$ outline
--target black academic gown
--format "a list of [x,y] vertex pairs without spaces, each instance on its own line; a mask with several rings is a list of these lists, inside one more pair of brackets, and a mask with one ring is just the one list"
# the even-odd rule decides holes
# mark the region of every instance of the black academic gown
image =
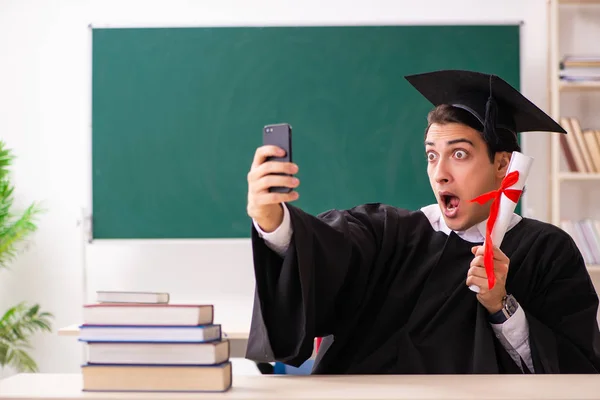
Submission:
[[[316,217],[288,204],[293,231],[292,240],[284,259],[269,249],[253,227],[252,240],[256,285],[256,295],[246,358],[262,362],[278,361],[297,367],[311,356],[315,337],[325,337],[318,354],[313,373],[329,374],[522,373],[497,339],[487,319],[488,313],[465,284],[474,246],[457,235],[435,231],[422,211],[409,211],[379,204],[368,204],[344,211],[333,210]],[[525,311],[529,325],[529,337],[535,373],[598,373],[600,369],[600,335],[596,318],[598,299],[581,255],[570,236],[555,226],[525,217],[505,235],[501,249],[510,259],[506,288],[513,294]]]

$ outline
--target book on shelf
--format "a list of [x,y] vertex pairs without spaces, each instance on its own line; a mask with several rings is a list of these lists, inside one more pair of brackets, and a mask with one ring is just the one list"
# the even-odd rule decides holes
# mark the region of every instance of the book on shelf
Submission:
[[569,55],[562,58],[559,65],[559,79],[567,81],[596,81],[600,82],[600,55],[578,56]]
[[565,55],[560,62],[560,68],[600,68],[600,55]]
[[600,220],[593,220],[589,218],[574,221],[572,220],[561,220],[561,228],[571,236],[581,253],[586,264],[591,265],[600,265]]
[[141,392],[188,392],[227,391],[232,385],[232,369],[230,359],[230,342],[224,337],[220,325],[214,322],[214,304],[179,304],[152,302],[140,302],[138,298],[121,298],[116,302],[101,302],[84,305],[83,322],[79,331],[79,339],[87,348],[86,359],[82,367],[82,390],[88,392],[136,391]]
[[596,68],[564,68],[559,71],[559,76],[561,80],[570,81],[600,81],[600,67]]
[[588,129],[583,130],[578,119],[574,117],[561,117],[559,121],[560,125],[567,131],[567,135],[560,135],[560,145],[568,167],[569,171],[573,172],[590,173],[600,173],[600,130]]

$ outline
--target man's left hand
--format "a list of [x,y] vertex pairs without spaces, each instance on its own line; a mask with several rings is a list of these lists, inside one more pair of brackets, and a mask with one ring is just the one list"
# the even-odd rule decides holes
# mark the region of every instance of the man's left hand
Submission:
[[467,275],[466,286],[476,285],[481,289],[477,295],[478,301],[487,309],[490,314],[500,311],[503,307],[502,301],[506,294],[505,284],[509,266],[510,260],[501,250],[494,246],[493,251],[495,282],[493,289],[489,290],[487,275],[484,264],[484,246],[476,246],[471,249],[475,256],[471,264]]

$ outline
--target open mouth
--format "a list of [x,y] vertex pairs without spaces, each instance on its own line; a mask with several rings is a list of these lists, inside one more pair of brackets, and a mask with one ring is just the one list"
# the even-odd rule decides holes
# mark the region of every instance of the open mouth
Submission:
[[459,208],[460,202],[460,198],[454,194],[450,192],[440,192],[439,194],[441,202],[443,207],[443,211],[446,216],[451,218],[456,216]]

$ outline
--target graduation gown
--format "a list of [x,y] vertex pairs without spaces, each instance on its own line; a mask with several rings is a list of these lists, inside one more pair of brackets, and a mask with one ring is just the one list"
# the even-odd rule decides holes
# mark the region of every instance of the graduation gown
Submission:
[[[471,260],[473,244],[462,239],[453,232],[449,235],[434,230],[423,211],[411,211],[380,204],[366,204],[344,211],[332,210],[316,217],[288,204],[293,231],[291,243],[283,258],[271,250],[252,227],[252,244],[256,282],[255,302],[246,357],[252,360],[263,362],[279,361],[297,367],[311,356],[315,337],[324,337],[313,370],[315,374],[404,374],[523,373],[496,338],[487,318],[488,313],[465,283]],[[506,233],[501,248],[510,260],[506,289],[515,296],[527,317],[532,360],[536,373],[596,373],[600,371],[600,336],[597,320],[598,298],[580,253],[570,236],[556,226],[524,217],[519,223]]]

